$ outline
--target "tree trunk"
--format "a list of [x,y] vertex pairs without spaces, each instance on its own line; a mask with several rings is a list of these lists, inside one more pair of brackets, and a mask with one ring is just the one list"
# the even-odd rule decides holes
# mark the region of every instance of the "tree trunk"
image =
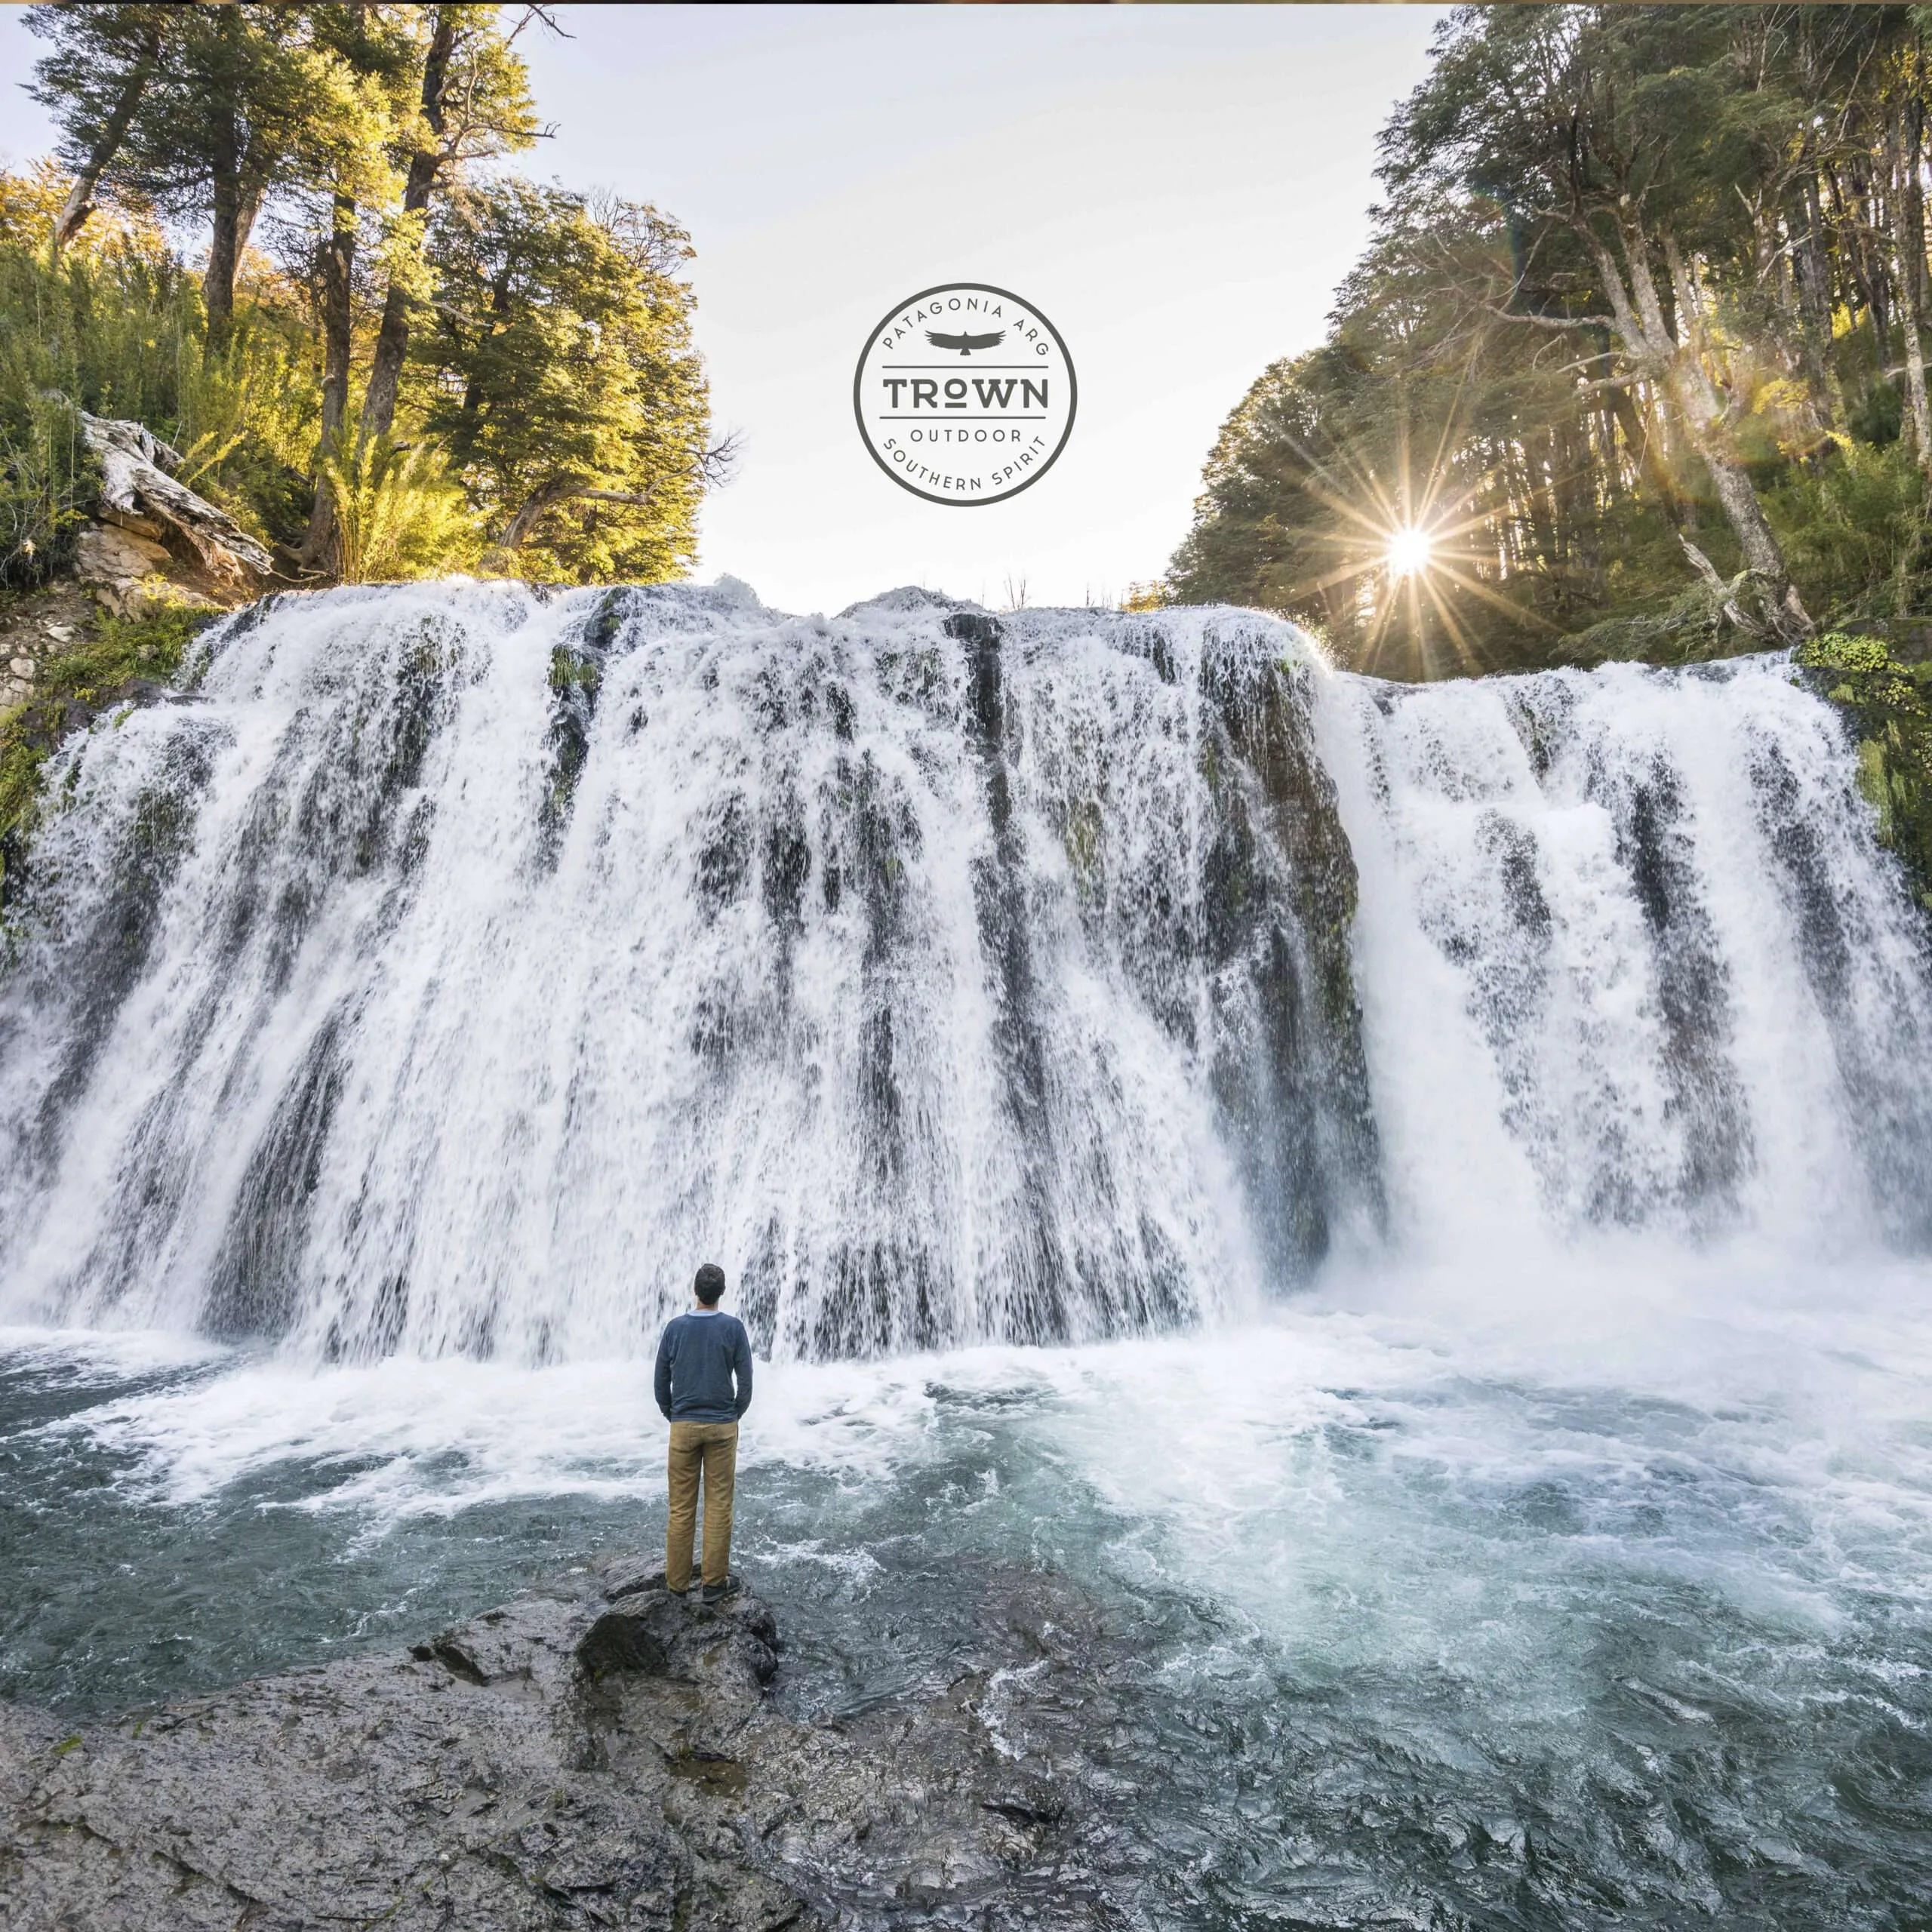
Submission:
[[537,488],[517,511],[489,553],[494,560],[505,560],[526,541],[543,515],[565,502],[586,500],[645,508],[651,507],[654,499],[645,492],[608,490],[594,487],[583,478],[565,475],[551,478]]
[[231,158],[224,151],[213,186],[213,227],[208,267],[204,279],[204,297],[208,319],[207,355],[211,357],[226,349],[232,332],[235,291],[242,255],[247,247],[263,197],[261,185],[247,183],[242,172],[245,158],[237,146]]
[[1745,567],[1765,581],[1765,618],[1781,638],[1796,642],[1814,629],[1789,578],[1789,570],[1746,469],[1735,455],[1709,380],[1692,348],[1680,351],[1670,370],[1667,383],[1689,438],[1710,473],[1718,501],[1738,542]]
[[1932,475],[1932,408],[1928,405],[1918,282],[1912,259],[1915,246],[1908,212],[1907,182],[1916,174],[1918,158],[1916,132],[1903,106],[1887,131],[1893,178],[1887,197],[1899,268],[1901,332],[1905,344],[1908,395],[1916,459],[1921,472]]
[[150,515],[170,525],[192,546],[204,566],[218,576],[244,584],[273,570],[270,553],[227,514],[177,481],[162,464],[178,468],[181,457],[137,421],[97,418],[84,412],[79,412],[82,435],[102,463],[101,498],[105,506],[127,514]]
[[1906,251],[1903,268],[1909,278],[1916,314],[1922,319],[1930,304],[1925,245],[1924,212],[1921,167],[1924,128],[1924,103],[1916,83],[1919,67],[1914,61],[1915,84],[1905,104],[1907,168],[1904,187],[1904,214]]
[[552,508],[586,491],[580,480],[566,476],[551,478],[532,494],[513,515],[493,549],[493,554],[506,558],[521,546],[543,515]]
[[1787,641],[1795,641],[1813,630],[1749,476],[1731,448],[1725,411],[1698,349],[1697,294],[1672,238],[1664,235],[1663,249],[1671,276],[1679,335],[1668,328],[1651,264],[1649,237],[1634,223],[1626,223],[1624,237],[1629,282],[1607,244],[1592,229],[1583,235],[1596,256],[1620,336],[1641,371],[1660,375],[1686,437],[1710,472],[1718,500],[1739,543],[1746,567],[1764,580],[1766,621]]
[[[208,324],[205,360],[224,350],[232,331],[235,282],[247,228],[252,226],[253,212],[243,190],[244,138],[232,78],[238,63],[231,58],[221,63],[221,97],[210,103],[215,137],[211,158],[212,233],[203,291]],[[220,32],[232,43],[243,29],[238,8],[220,8]]]
[[1548,499],[1536,463],[1528,448],[1519,440],[1512,440],[1515,484],[1521,505],[1521,514],[1530,529],[1532,553],[1554,560],[1555,552],[1555,534],[1550,522]]
[[1702,302],[1673,237],[1665,234],[1664,248],[1679,315],[1681,334],[1670,367],[1672,386],[1689,432],[1710,472],[1719,503],[1738,540],[1746,567],[1766,582],[1766,617],[1779,635],[1791,642],[1810,633],[1813,626],[1791,582],[1783,553],[1746,469],[1736,456],[1729,429],[1738,405],[1734,395],[1727,405],[1721,398],[1703,353]]
[[1825,429],[1818,378],[1795,259],[1802,222],[1789,219],[1789,202],[1782,214],[1770,202],[1761,202],[1753,210],[1754,242],[1758,253],[1758,276],[1761,285],[1774,292],[1780,318],[1776,333],[1777,352],[1789,377],[1803,388],[1814,445],[1823,439]]
[[235,259],[238,276],[240,266],[251,241],[252,232],[264,198],[265,191],[263,183],[248,180],[245,174],[235,229]]
[[1807,172],[1802,184],[1802,230],[1794,254],[1803,322],[1807,372],[1816,405],[1826,428],[1835,430],[1842,427],[1838,392],[1830,375],[1829,355],[1831,338],[1831,279],[1823,239],[1823,214],[1815,174]]
[[1859,191],[1860,253],[1865,260],[1872,297],[1874,325],[1879,337],[1881,367],[1890,362],[1890,331],[1896,318],[1897,306],[1873,202],[1879,190],[1875,164],[1861,155],[1855,155],[1851,162]]
[[332,492],[322,460],[339,458],[346,419],[352,347],[352,274],[356,241],[356,205],[352,197],[337,192],[333,203],[331,228],[318,252],[321,285],[321,317],[325,355],[315,499],[301,555],[311,567],[325,564],[334,542],[335,522]]
[[1858,155],[1849,158],[1850,194],[1847,195],[1833,171],[1832,180],[1849,242],[1849,255],[1854,276],[1870,314],[1876,340],[1878,364],[1881,370],[1890,363],[1890,299],[1882,264],[1875,259],[1869,243],[1872,225],[1869,219],[1869,179]]
[[114,109],[75,179],[57,224],[53,244],[57,252],[67,246],[93,211],[94,193],[103,171],[120,148],[158,61],[162,31],[157,19],[144,32],[137,56]]
[[1683,509],[1680,494],[1651,429],[1647,411],[1641,411],[1629,388],[1620,386],[1603,392],[1641,478],[1648,482],[1673,528],[1682,521]]
[[1601,594],[1601,510],[1596,487],[1599,472],[1586,420],[1562,424],[1559,434],[1561,460],[1556,480],[1558,509],[1564,534],[1565,598],[1574,597],[1580,583],[1583,602],[1598,601]]
[[211,356],[225,348],[232,331],[235,282],[240,251],[240,229],[242,208],[238,169],[232,141],[224,140],[213,186],[213,227],[208,260],[204,280],[204,297],[207,315],[207,353]]
[[[366,442],[387,433],[392,424],[409,339],[411,297],[401,278],[392,280],[386,294],[372,362],[362,420],[362,435]],[[457,9],[445,5],[436,8],[435,23],[425,58],[421,93],[422,112],[431,131],[440,140],[445,128],[445,94],[457,27]],[[405,215],[422,213],[428,206],[443,159],[439,146],[411,154],[401,205]]]
[[[1635,443],[1631,444],[1628,472],[1619,452],[1619,417],[1604,387],[1595,388],[1595,423],[1590,433],[1600,454],[1598,459],[1604,478],[1606,503],[1617,496],[1635,496],[1640,477]],[[1592,381],[1600,385],[1614,381],[1614,361],[1607,332],[1598,333],[1598,352],[1592,364]]]

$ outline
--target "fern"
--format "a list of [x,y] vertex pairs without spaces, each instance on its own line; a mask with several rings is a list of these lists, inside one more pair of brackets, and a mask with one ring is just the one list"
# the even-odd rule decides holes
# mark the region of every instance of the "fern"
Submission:
[[340,578],[345,583],[392,582],[445,574],[472,567],[481,549],[481,536],[459,485],[451,478],[441,452],[426,443],[405,448],[381,438],[352,448],[341,460],[323,458],[322,471],[333,498],[337,521]]

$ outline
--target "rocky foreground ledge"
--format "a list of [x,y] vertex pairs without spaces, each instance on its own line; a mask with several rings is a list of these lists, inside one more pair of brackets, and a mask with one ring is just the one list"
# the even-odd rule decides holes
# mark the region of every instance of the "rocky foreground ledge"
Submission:
[[1118,1923],[1096,1885],[1107,1832],[1077,1778],[1055,1774],[1051,1740],[1011,1711],[1012,1672],[1023,1669],[1028,1704],[1041,1712],[1090,1703],[1078,1680],[1097,1634],[1077,1598],[1054,1578],[1011,1571],[983,1580],[983,1651],[949,1684],[875,1705],[844,1722],[794,1722],[771,1699],[781,1646],[771,1607],[748,1592],[711,1611],[672,1598],[641,1561],[605,1564],[477,1617],[408,1651],[369,1654],[74,1729],[46,1715],[0,1706],[0,1921],[11,1932],[273,1932],[377,1927],[405,1932],[608,1927],[632,1932],[777,1932],[780,1927],[1086,1926]]

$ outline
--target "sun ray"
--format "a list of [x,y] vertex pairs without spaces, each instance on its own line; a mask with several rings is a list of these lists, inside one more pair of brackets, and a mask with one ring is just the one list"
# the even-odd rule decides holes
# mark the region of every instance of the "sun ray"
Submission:
[[[1561,626],[1518,598],[1510,555],[1500,547],[1498,519],[1512,515],[1519,494],[1500,455],[1475,472],[1458,466],[1454,452],[1468,447],[1458,428],[1467,414],[1473,367],[1458,368],[1449,408],[1420,474],[1407,410],[1398,412],[1386,462],[1370,460],[1361,444],[1346,441],[1317,450],[1292,435],[1287,441],[1300,468],[1297,485],[1306,501],[1325,512],[1324,527],[1294,529],[1292,554],[1270,581],[1285,608],[1306,610],[1311,601],[1339,618],[1344,599],[1353,603],[1354,661],[1385,675],[1414,676],[1484,668],[1482,611],[1493,611],[1512,628],[1560,635]],[[1534,485],[1540,489],[1561,480],[1543,472]]]

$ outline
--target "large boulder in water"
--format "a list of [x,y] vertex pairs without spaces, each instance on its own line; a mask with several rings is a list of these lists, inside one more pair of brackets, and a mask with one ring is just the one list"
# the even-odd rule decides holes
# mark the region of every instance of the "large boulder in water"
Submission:
[[1081,1726],[1112,1641],[1079,1594],[1054,1576],[997,1569],[980,1579],[979,1636],[950,1676],[832,1718],[801,1721],[773,1700],[779,1634],[771,1607],[749,1590],[715,1607],[670,1598],[642,1560],[586,1567],[402,1651],[352,1657],[73,1728],[50,1716],[0,1704],[0,1919],[11,1932],[228,1932],[237,1924],[287,1932],[380,1924],[395,1932],[536,1932],[536,1928],[622,1927],[657,1932],[776,1932],[786,1926],[1026,1924],[1045,1932],[1119,1922],[1103,1900],[1110,1870],[1131,1884],[1132,1857],[1081,1776]]

